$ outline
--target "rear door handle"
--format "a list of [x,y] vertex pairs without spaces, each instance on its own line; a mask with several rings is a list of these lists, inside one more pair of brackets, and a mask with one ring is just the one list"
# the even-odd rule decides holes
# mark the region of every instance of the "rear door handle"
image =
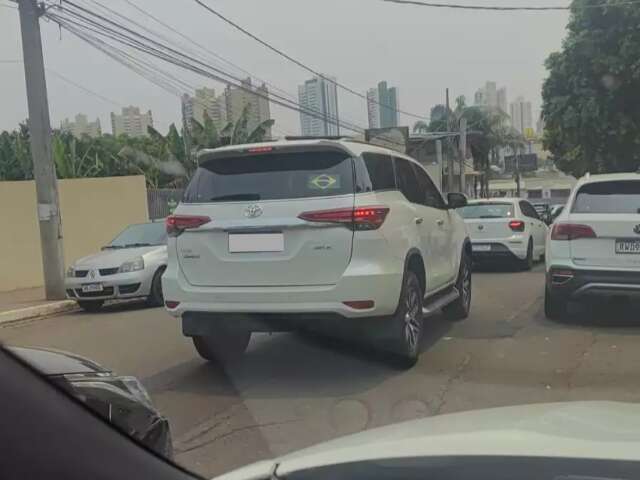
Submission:
[[421,217],[417,217],[414,219],[415,223],[419,225],[423,223],[424,219]]
[[438,219],[440,220],[436,220],[438,221],[436,222],[438,226],[443,226],[445,222],[444,221],[443,219]]

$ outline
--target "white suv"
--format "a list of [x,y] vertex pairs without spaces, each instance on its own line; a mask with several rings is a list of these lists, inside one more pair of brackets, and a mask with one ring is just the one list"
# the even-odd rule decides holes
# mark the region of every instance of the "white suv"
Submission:
[[580,180],[575,187],[564,210],[556,220],[547,241],[546,254],[546,272],[545,313],[548,318],[559,319],[565,316],[568,302],[591,296],[640,296],[640,173],[588,175]]
[[198,353],[208,360],[226,361],[245,351],[252,333],[327,327],[375,335],[403,365],[413,365],[419,354],[423,314],[442,308],[446,316],[455,320],[467,317],[471,298],[470,246],[463,221],[454,209],[466,205],[465,195],[452,193],[446,202],[425,170],[411,158],[387,149],[355,141],[319,139],[283,141],[205,150],[199,156],[199,166],[173,216],[167,218],[169,261],[162,281],[166,307],[170,314],[182,317],[183,334],[192,338]]

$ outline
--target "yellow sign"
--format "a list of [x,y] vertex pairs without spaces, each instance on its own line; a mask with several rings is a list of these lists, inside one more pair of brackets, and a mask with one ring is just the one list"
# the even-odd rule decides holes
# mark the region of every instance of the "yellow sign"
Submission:
[[534,139],[536,135],[535,136],[535,132],[533,128],[526,128],[525,131],[524,135],[526,139],[531,140],[529,139]]

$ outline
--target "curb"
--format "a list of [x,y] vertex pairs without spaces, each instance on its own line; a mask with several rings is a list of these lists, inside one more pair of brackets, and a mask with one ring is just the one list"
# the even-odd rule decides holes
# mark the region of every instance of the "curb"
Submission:
[[16,309],[4,312],[0,312],[0,325],[7,323],[47,316],[59,313],[71,311],[77,309],[77,303],[72,300],[63,300],[35,306]]

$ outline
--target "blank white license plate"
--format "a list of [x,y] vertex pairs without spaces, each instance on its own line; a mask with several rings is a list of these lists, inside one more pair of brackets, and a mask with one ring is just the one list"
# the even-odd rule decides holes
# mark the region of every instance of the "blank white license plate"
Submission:
[[99,292],[103,291],[103,285],[101,284],[85,284],[87,285],[82,285],[82,291],[85,292]]
[[640,254],[640,240],[633,239],[631,240],[617,239],[615,245],[615,250],[616,254]]
[[230,253],[280,252],[284,251],[284,237],[283,233],[257,233],[255,234],[229,234],[228,241],[228,248]]
[[491,251],[491,245],[472,245],[472,251],[477,252],[484,252]]

